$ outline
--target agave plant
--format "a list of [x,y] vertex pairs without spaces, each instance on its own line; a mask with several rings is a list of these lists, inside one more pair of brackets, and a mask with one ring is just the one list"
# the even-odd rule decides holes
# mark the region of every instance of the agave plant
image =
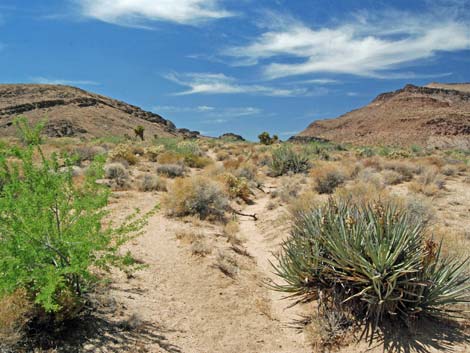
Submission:
[[299,213],[294,215],[294,225],[290,238],[285,242],[274,266],[277,275],[283,279],[283,283],[273,286],[277,290],[285,292],[301,301],[320,298],[322,302],[341,303],[344,309],[349,311],[357,318],[364,319],[377,325],[385,318],[396,317],[407,320],[422,314],[434,314],[454,311],[453,304],[468,302],[469,279],[465,272],[467,261],[442,257],[441,246],[425,236],[427,224],[394,203],[357,204],[331,199],[322,207]]

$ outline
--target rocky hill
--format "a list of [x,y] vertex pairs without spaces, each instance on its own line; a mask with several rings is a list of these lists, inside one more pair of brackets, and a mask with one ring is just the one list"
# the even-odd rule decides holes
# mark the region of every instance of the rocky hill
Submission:
[[393,92],[380,94],[367,106],[350,112],[335,119],[315,121],[296,137],[297,139],[316,138],[325,139],[337,142],[359,144],[384,144],[402,146],[409,146],[414,144],[431,147],[451,147],[470,148],[470,84],[443,84],[433,83],[423,87],[408,85],[403,88]]
[[21,84],[1,84],[0,89],[0,136],[8,136],[16,134],[16,130],[13,124],[13,119],[20,115],[25,116],[31,121],[47,120],[46,133],[51,137],[74,136],[97,137],[116,135],[133,135],[133,129],[138,125],[143,125],[146,136],[180,136],[197,137],[200,133],[182,129],[177,129],[173,123],[157,114],[145,111],[135,106],[103,96],[85,91],[74,87],[57,85]]

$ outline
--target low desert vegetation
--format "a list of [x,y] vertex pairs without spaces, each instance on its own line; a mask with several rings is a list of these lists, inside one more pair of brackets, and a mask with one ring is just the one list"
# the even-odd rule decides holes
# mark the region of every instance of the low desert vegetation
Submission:
[[319,300],[318,305],[330,312],[341,311],[354,322],[366,322],[375,329],[387,321],[399,319],[408,324],[418,317],[454,312],[456,304],[468,301],[469,278],[465,271],[466,260],[442,256],[442,245],[427,235],[426,222],[392,201],[354,203],[340,199],[331,199],[325,204],[302,213],[296,213],[290,238],[284,243],[275,268],[278,275],[284,282],[273,287],[302,301]]
[[[256,264],[272,261],[279,284],[269,281],[272,288],[284,293],[295,302],[312,302],[300,308],[308,319],[302,329],[319,351],[332,348],[337,343],[347,341],[348,334],[360,327],[375,331],[394,321],[409,325],[423,317],[447,317],[461,315],[469,298],[468,260],[467,204],[464,199],[469,179],[470,154],[463,151],[431,151],[424,148],[364,147],[346,146],[320,141],[302,144],[284,143],[264,134],[260,144],[207,139],[187,140],[180,138],[142,137],[109,138],[51,143],[23,120],[21,128],[28,136],[0,144],[0,350],[14,351],[32,332],[36,334],[46,327],[58,330],[69,320],[94,309],[90,304],[96,286],[114,277],[113,267],[125,270],[127,281],[138,280],[132,273],[149,259],[138,261],[120,248],[129,240],[134,240],[125,247],[141,246],[137,237],[150,214],[129,216],[121,226],[114,226],[109,220],[123,215],[122,205],[160,203],[163,211],[157,216],[165,225],[151,229],[170,236],[164,241],[176,241],[182,264],[189,263],[197,270],[206,270],[212,289],[223,283],[223,295],[262,288],[258,280],[272,275]],[[266,299],[264,312],[271,312],[271,302]],[[147,249],[138,255],[146,257]]]
[[272,176],[279,176],[284,175],[288,173],[304,173],[308,171],[311,166],[309,160],[308,155],[303,151],[297,151],[291,146],[287,145],[283,145],[283,146],[273,149],[271,158],[272,158],[270,167]]
[[186,178],[179,178],[175,180],[164,200],[164,206],[169,215],[177,217],[196,215],[202,219],[223,219],[229,207],[228,197],[219,183],[204,177],[195,177]]
[[[105,209],[108,202],[109,190],[95,181],[103,176],[103,159],[96,160],[90,165],[82,183],[75,183],[72,174],[72,159],[59,160],[57,155],[46,156],[39,145],[39,140],[27,137],[23,140],[32,143],[22,148],[13,147],[7,153],[0,156],[0,179],[3,183],[0,193],[0,295],[1,306],[0,334],[14,341],[19,340],[28,322],[36,317],[54,324],[74,318],[81,312],[87,301],[87,296],[98,279],[113,265],[119,268],[132,267],[129,254],[122,256],[118,249],[144,226],[147,217],[132,217],[120,226],[103,225],[107,213]],[[60,163],[65,163],[67,168],[62,167]]]

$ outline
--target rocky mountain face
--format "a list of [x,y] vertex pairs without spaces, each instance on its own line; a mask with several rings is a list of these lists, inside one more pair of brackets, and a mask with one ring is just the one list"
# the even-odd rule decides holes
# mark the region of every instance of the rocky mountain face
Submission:
[[299,139],[314,138],[324,139],[336,142],[369,145],[383,144],[401,146],[418,145],[437,148],[448,147],[470,148],[470,84],[443,84],[433,83],[423,87],[408,85],[403,88],[393,92],[380,94],[367,106],[350,112],[335,119],[315,121],[296,137]]
[[15,84],[2,84],[0,88],[0,136],[14,135],[17,131],[13,125],[13,119],[18,116],[26,116],[32,122],[43,119],[47,121],[45,132],[52,137],[74,136],[97,137],[116,135],[133,135],[133,129],[139,125],[145,127],[145,136],[171,136],[198,137],[200,133],[184,129],[177,129],[173,123],[157,114],[143,110],[135,106],[103,96],[72,87],[59,85]]

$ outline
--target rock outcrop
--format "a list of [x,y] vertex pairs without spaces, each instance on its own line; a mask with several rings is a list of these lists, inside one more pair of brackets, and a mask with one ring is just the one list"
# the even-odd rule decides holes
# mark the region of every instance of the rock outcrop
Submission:
[[143,110],[136,106],[70,86],[54,85],[20,84],[2,84],[0,88],[0,136],[6,136],[15,134],[15,129],[12,123],[13,119],[19,115],[25,116],[32,122],[43,119],[47,120],[45,132],[50,136],[58,137],[71,136],[101,137],[103,136],[133,134],[133,129],[138,125],[143,125],[146,136],[167,136],[198,137],[200,133],[184,129],[177,129],[172,122],[155,113]]
[[470,84],[441,84],[433,83],[428,86],[421,87],[407,84],[404,88],[392,92],[380,94],[367,106],[350,112],[335,119],[316,121],[294,138],[317,138],[343,143],[349,143],[365,145],[374,145],[381,144],[403,146],[418,145],[430,147],[447,147],[470,148]]

